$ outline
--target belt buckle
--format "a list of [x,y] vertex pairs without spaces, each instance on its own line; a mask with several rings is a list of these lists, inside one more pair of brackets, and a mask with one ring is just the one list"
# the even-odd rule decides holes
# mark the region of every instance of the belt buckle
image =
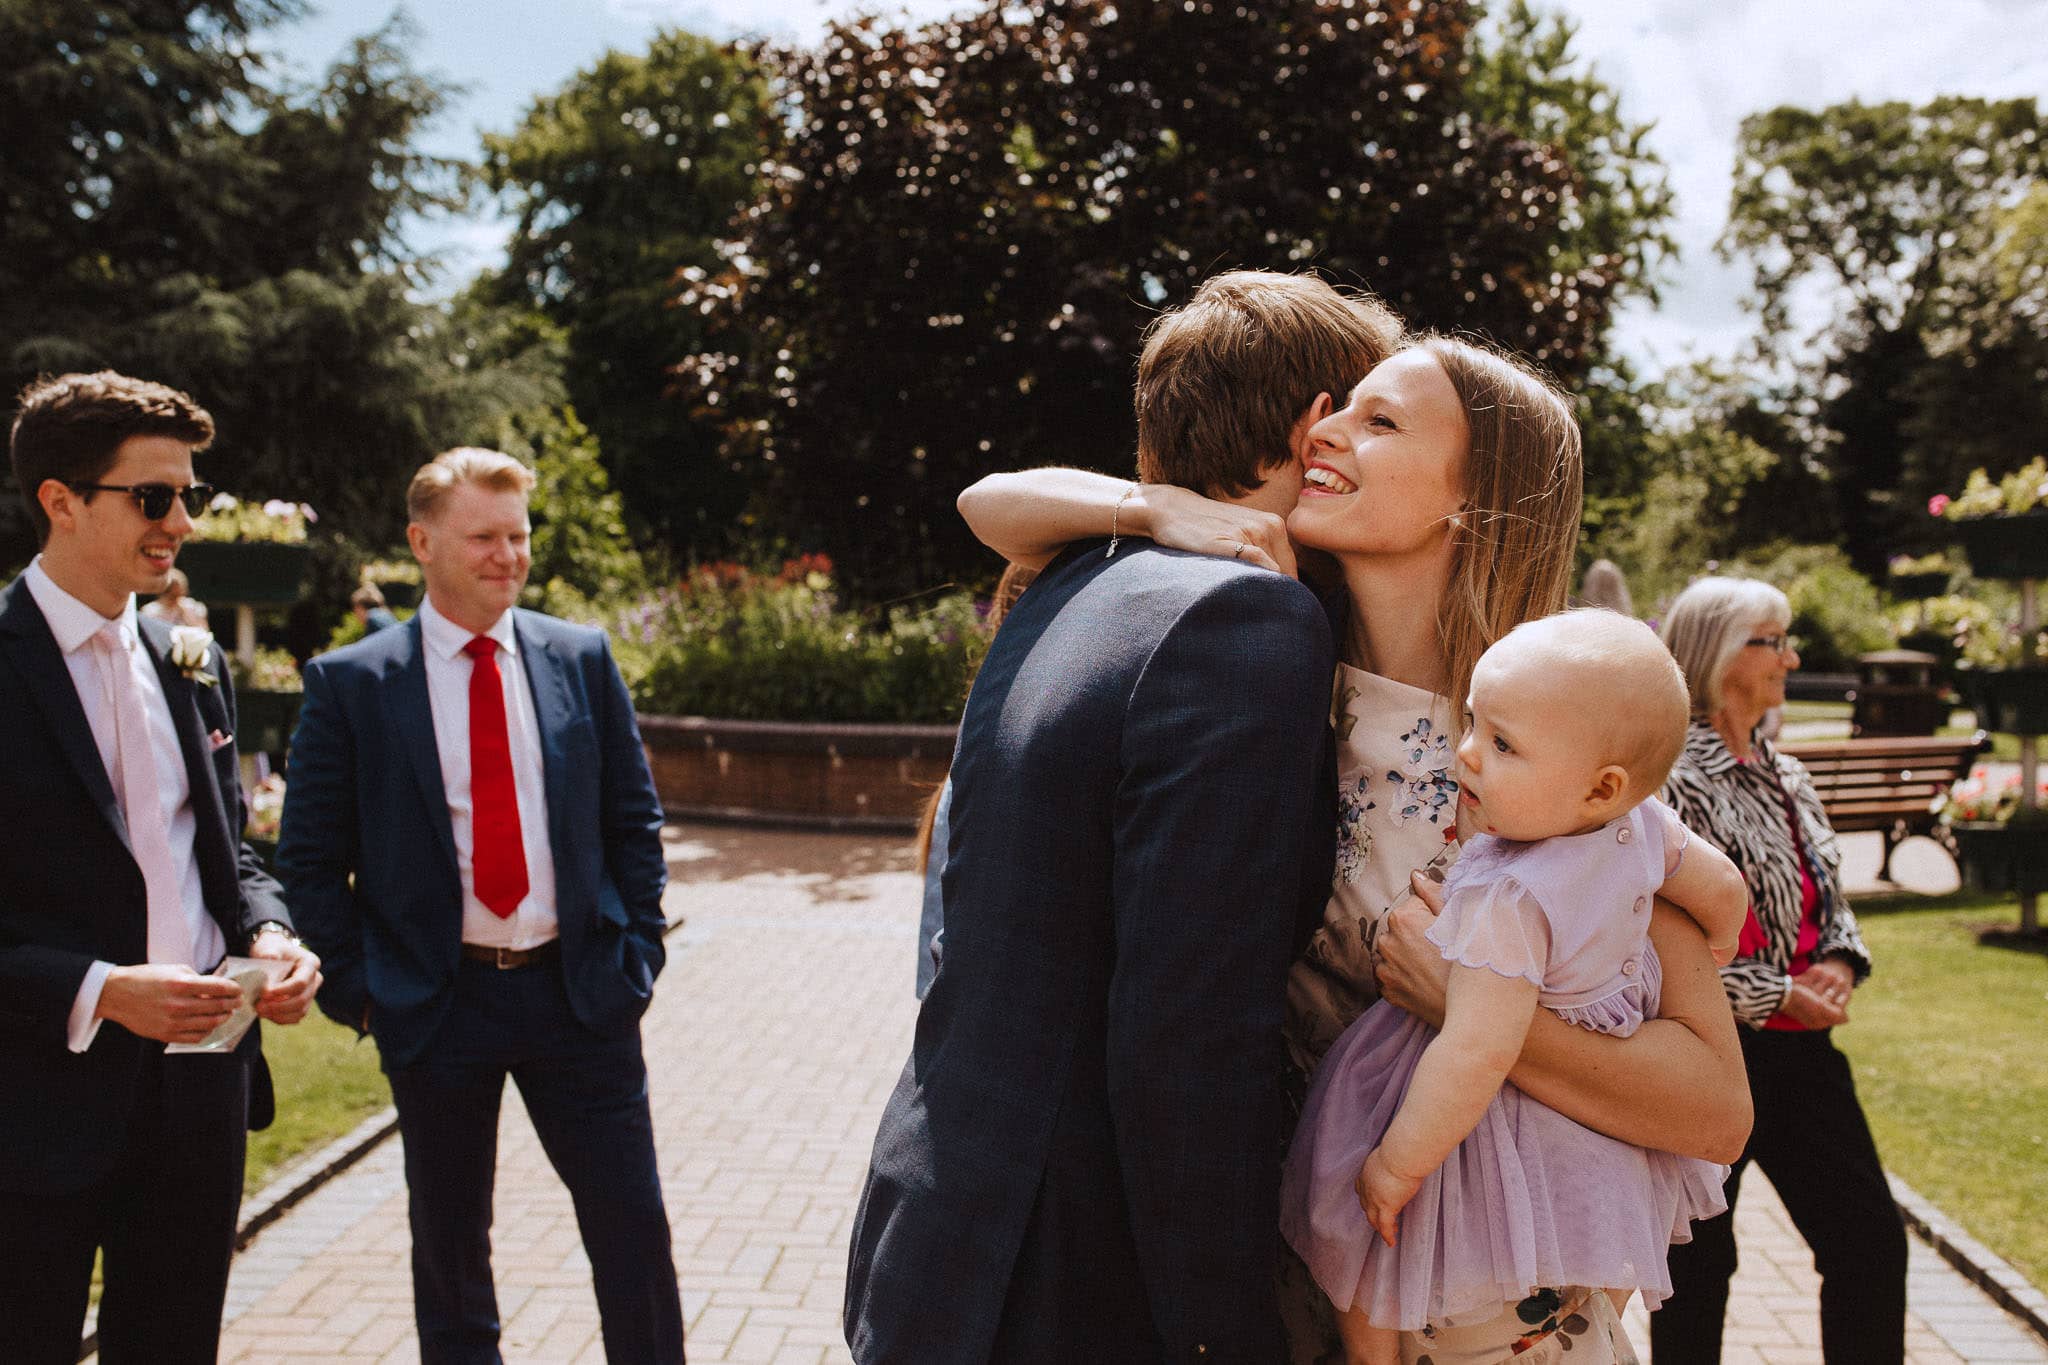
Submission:
[[493,964],[496,969],[501,971],[520,967],[527,955],[524,951],[496,945],[493,949]]

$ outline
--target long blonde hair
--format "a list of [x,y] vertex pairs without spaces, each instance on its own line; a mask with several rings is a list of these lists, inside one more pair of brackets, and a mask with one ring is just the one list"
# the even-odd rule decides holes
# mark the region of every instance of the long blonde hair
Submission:
[[1412,342],[1435,358],[1449,379],[1467,416],[1469,443],[1464,470],[1465,504],[1452,531],[1453,557],[1437,618],[1455,731],[1479,656],[1515,626],[1565,608],[1575,547],[1580,532],[1583,495],[1582,439],[1571,401],[1558,386],[1519,358],[1489,346],[1432,334]]

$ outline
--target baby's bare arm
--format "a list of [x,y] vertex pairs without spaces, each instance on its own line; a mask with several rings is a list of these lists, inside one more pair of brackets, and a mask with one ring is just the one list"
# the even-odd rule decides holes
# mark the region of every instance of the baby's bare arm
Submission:
[[[1659,1014],[1626,1039],[1596,1033],[1567,1023],[1547,1011],[1537,1010],[1510,1080],[1528,1094],[1573,1119],[1621,1141],[1722,1162],[1734,1161],[1746,1143],[1753,1116],[1734,1018],[1700,929],[1681,910],[1660,901],[1653,912],[1650,937],[1662,961],[1664,982]],[[1386,998],[1432,1025],[1442,1021],[1450,965],[1423,936],[1442,895],[1434,886],[1417,885],[1417,898],[1395,908],[1376,947],[1381,959],[1379,983]]]
[[1715,963],[1723,967],[1733,960],[1742,927],[1747,918],[1750,894],[1742,873],[1723,852],[1695,833],[1686,845],[1675,870],[1668,874],[1659,894],[1686,912],[1703,931]]

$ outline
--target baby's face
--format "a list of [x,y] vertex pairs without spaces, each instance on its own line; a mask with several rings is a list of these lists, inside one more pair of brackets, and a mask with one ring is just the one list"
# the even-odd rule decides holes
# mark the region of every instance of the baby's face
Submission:
[[1605,764],[1606,746],[1600,742],[1601,699],[1583,694],[1543,653],[1498,645],[1481,658],[1472,678],[1464,737],[1457,752],[1461,813],[1465,827],[1508,839],[1530,841],[1574,833],[1599,823],[1587,801]]

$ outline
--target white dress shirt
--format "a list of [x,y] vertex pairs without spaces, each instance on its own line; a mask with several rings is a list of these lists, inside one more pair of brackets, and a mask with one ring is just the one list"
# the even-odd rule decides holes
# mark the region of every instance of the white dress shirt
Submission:
[[[185,921],[183,938],[190,948],[178,960],[202,972],[211,970],[226,953],[225,937],[205,906],[203,885],[194,848],[196,821],[185,760],[154,663],[140,642],[132,595],[117,620],[122,628],[133,686],[148,702],[148,731],[160,778],[171,858],[181,874],[180,906]],[[110,621],[57,585],[44,569],[40,554],[22,575],[63,656],[114,792],[123,792],[111,681],[104,673],[105,661],[91,641]],[[69,1016],[68,1045],[74,1053],[87,1050],[101,1023],[95,1016],[111,963],[99,960],[88,969]]]
[[498,917],[475,896],[473,873],[474,830],[471,781],[469,692],[475,664],[462,650],[474,636],[438,612],[429,597],[418,611],[434,732],[463,893],[462,941],[483,946],[525,950],[554,939],[558,933],[555,874],[549,837],[541,737],[530,686],[519,651],[511,612],[502,615],[487,633],[500,646],[496,659],[505,701],[509,743],[529,890],[511,917]]

